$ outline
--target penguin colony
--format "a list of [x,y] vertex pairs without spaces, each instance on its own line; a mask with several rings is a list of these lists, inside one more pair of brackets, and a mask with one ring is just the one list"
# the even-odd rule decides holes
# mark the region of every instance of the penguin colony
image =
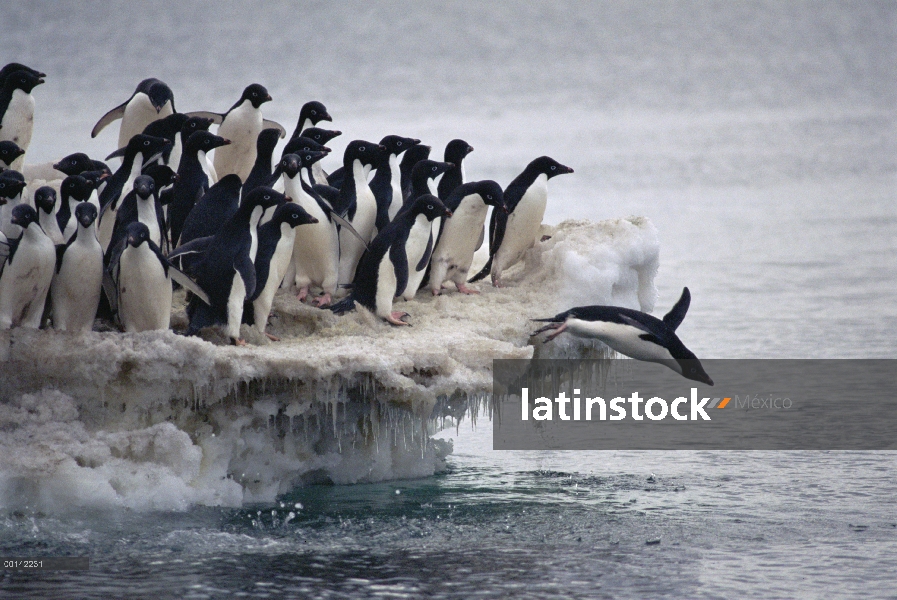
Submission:
[[[546,156],[536,158],[504,189],[493,180],[466,181],[463,161],[474,148],[459,138],[447,144],[443,161],[429,160],[430,147],[413,138],[389,134],[377,142],[354,140],[345,149],[341,167],[327,175],[319,162],[331,152],[326,143],[343,132],[318,127],[333,119],[320,101],[306,102],[279,160],[273,150],[288,132],[282,125],[263,118],[262,106],[273,99],[264,86],[251,83],[228,111],[178,113],[170,86],[153,77],[141,81],[127,100],[100,117],[90,136],[120,120],[118,148],[104,160],[121,159],[118,169],[78,152],[53,164],[63,180],[58,192],[48,185],[29,193],[21,171],[32,136],[35,102],[32,93],[47,75],[21,64],[11,63],[0,69],[0,329],[49,327],[76,332],[91,331],[96,317],[112,320],[125,333],[169,328],[174,285],[188,289],[188,336],[210,326],[222,326],[234,344],[244,345],[239,328],[243,322],[264,333],[275,293],[280,288],[295,288],[299,299],[342,315],[359,305],[395,326],[407,326],[407,312],[392,310],[395,299],[411,300],[424,286],[438,296],[450,281],[461,294],[480,293],[467,285],[489,276],[494,287],[502,287],[502,274],[536,244],[547,201],[549,179],[574,170]],[[550,323],[532,335],[552,331],[546,342],[564,332],[598,339],[628,357],[662,363],[686,377],[713,385],[698,361],[674,333],[691,301],[688,289],[663,321],[631,309],[603,306],[578,307],[542,321]],[[487,265],[468,280],[474,254],[483,243],[489,208]]]

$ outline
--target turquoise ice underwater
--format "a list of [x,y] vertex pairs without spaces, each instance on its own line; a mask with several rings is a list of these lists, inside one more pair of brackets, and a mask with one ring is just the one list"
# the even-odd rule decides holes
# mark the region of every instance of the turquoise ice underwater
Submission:
[[[897,347],[897,247],[897,103],[893,31],[897,10],[888,4],[631,4],[378,7],[311,5],[298,16],[292,4],[253,10],[226,4],[214,18],[197,6],[159,10],[139,5],[98,19],[75,20],[80,4],[5,5],[1,54],[48,72],[48,83],[37,89],[36,127],[29,162],[49,161],[76,150],[100,155],[112,141],[86,136],[94,121],[144,76],[158,76],[173,86],[180,109],[225,109],[245,85],[258,79],[274,96],[268,116],[290,126],[304,100],[324,100],[346,140],[399,133],[420,138],[438,150],[456,136],[477,148],[467,161],[468,176],[508,182],[533,157],[546,153],[577,170],[551,185],[547,221],[647,216],[659,230],[660,246],[657,311],[663,313],[687,284],[694,300],[679,335],[700,358],[894,358]],[[880,597],[894,594],[892,566],[897,537],[893,453],[492,453],[488,418],[441,434],[456,441],[445,473],[424,479],[352,486],[309,486],[262,505],[223,509],[194,505],[182,511],[139,511],[98,507],[3,511],[0,544],[4,554],[91,554],[92,571],[27,577],[3,573],[1,595],[216,597],[223,594],[353,596],[703,597]],[[294,54],[296,39],[326,59]],[[175,52],[137,51],[165,45]]]

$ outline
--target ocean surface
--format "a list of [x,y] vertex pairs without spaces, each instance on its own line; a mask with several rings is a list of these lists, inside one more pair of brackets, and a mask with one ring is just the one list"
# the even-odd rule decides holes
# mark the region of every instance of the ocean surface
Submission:
[[[102,157],[115,149],[116,127],[91,140],[88,132],[103,113],[127,99],[140,79],[158,76],[173,88],[178,110],[228,110],[248,83],[264,83],[274,98],[265,113],[291,130],[304,101],[323,100],[344,135],[331,143],[337,156],[350,139],[378,139],[389,132],[421,138],[439,153],[449,139],[462,137],[476,149],[465,161],[467,177],[508,183],[531,159],[547,153],[576,172],[552,181],[546,221],[647,216],[659,230],[661,249],[656,314],[664,314],[688,285],[693,303],[678,335],[700,358],[896,358],[897,347],[897,4],[890,2],[557,2],[447,3],[305,2],[133,3],[1,1],[0,56],[47,72],[47,83],[35,89],[35,131],[27,163],[47,162],[78,150]],[[63,508],[52,513],[13,509],[0,514],[0,554],[7,556],[90,555],[90,571],[29,574],[0,570],[1,598],[218,598],[223,597],[418,598],[524,597],[559,598],[897,597],[894,557],[897,553],[897,453],[881,452],[494,452],[488,418],[440,433],[455,444],[445,472],[429,478],[367,485],[301,487],[270,503],[229,509],[194,506],[179,512]]]

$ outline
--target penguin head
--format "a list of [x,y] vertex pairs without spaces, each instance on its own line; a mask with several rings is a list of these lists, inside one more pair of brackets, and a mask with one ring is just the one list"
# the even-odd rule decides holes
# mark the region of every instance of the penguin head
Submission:
[[559,163],[553,159],[547,156],[542,156],[532,161],[527,167],[534,170],[538,173],[545,174],[549,180],[550,179],[555,176],[574,172],[572,168],[566,166]]
[[127,232],[126,243],[135,248],[139,247],[142,244],[149,241],[150,237],[150,233],[147,225],[139,221],[134,221],[127,226]]
[[177,173],[168,166],[156,163],[149,166],[143,170],[143,174],[147,175],[153,179],[156,191],[174,183],[180,179]]
[[387,152],[392,155],[397,155],[401,154],[410,148],[420,143],[420,140],[412,138],[407,138],[395,135],[389,135],[380,140],[380,145],[385,147]]
[[238,104],[248,100],[257,110],[263,103],[273,100],[265,87],[260,84],[255,83],[246,87]]
[[311,139],[305,137],[304,132],[301,137],[297,137],[290,140],[283,149],[282,156],[286,156],[288,154],[299,154],[299,153],[312,151],[319,152],[330,152],[331,149]]
[[146,200],[152,196],[156,189],[156,187],[154,179],[148,175],[139,175],[134,181],[133,187],[136,193],[141,199]]
[[267,186],[259,186],[253,190],[243,198],[240,206],[241,210],[245,207],[252,208],[259,206],[265,209],[276,206],[285,202],[289,202],[290,198],[282,194]]
[[21,174],[13,170],[5,170],[0,177],[0,198],[5,198],[7,199],[14,198],[20,194],[26,185],[23,177],[20,180]]
[[334,138],[342,135],[342,132],[337,130],[328,130],[315,127],[310,127],[302,132],[301,137],[310,139],[319,144],[325,145]]
[[485,204],[489,206],[492,206],[506,214],[510,212],[504,200],[503,191],[500,185],[496,182],[492,180],[484,180],[474,183],[473,192],[479,194]]
[[404,169],[411,169],[420,161],[428,159],[431,150],[431,146],[425,145],[419,143],[411,147],[403,156],[400,166]]
[[294,228],[300,225],[313,224],[320,222],[316,218],[312,216],[302,207],[296,203],[288,202],[279,206],[273,215],[272,220],[279,223],[284,223]]
[[4,141],[0,141],[0,161],[8,165],[9,165],[21,155],[25,154],[25,150],[20,147],[13,141],[6,140]]
[[301,161],[299,155],[295,154],[287,154],[280,160],[279,166],[288,177],[292,179],[298,174],[301,168]]
[[300,162],[302,168],[308,168],[325,157],[329,153],[322,151],[303,151],[298,154]]
[[19,204],[13,208],[12,212],[11,221],[12,224],[20,226],[24,229],[28,227],[30,224],[38,222],[38,215],[34,208],[26,204]]
[[185,150],[189,153],[195,153],[200,151],[208,153],[214,149],[222,146],[231,144],[231,141],[208,131],[198,131],[191,134],[185,145]]
[[412,177],[415,179],[433,179],[444,173],[449,169],[453,167],[453,163],[433,161],[433,160],[426,159],[418,162],[414,167],[412,171]]
[[19,89],[29,95],[34,87],[45,82],[41,77],[31,72],[23,70],[12,72],[6,79],[4,87],[10,91]]
[[688,379],[698,381],[713,386],[714,382],[705,371],[699,359],[690,351],[683,346],[681,353],[687,356],[687,358],[677,358],[676,361],[679,365],[683,376]]
[[461,162],[473,149],[466,141],[459,139],[454,139],[447,144],[444,155],[446,162],[451,162],[455,164],[460,164]]
[[412,214],[423,214],[429,222],[436,218],[441,217],[448,218],[452,216],[452,212],[446,207],[438,197],[430,194],[425,194],[418,197],[414,202],[412,209]]
[[56,192],[52,187],[44,186],[35,191],[34,202],[37,208],[41,210],[46,214],[52,214],[57,199]]
[[168,102],[174,103],[174,98],[172,90],[163,82],[159,80],[155,80],[149,87],[146,93],[158,114]]
[[89,197],[93,189],[92,183],[82,175],[70,175],[61,183],[61,192],[64,201],[72,198],[80,202],[86,201]]
[[65,157],[53,165],[53,168],[68,175],[76,175],[93,168],[92,162],[88,155],[84,153],[75,153]]
[[143,155],[145,164],[150,162],[159,155],[173,143],[164,138],[142,134],[137,134],[132,137],[125,148],[119,149],[107,156],[107,159],[114,157],[136,156],[138,153]]
[[362,140],[354,140],[346,147],[344,155],[344,166],[350,169],[354,160],[359,160],[362,165],[368,165],[373,166],[377,164],[381,155],[386,149],[382,146],[378,144]]
[[82,202],[75,208],[75,216],[80,225],[85,228],[90,227],[90,225],[94,223],[98,215],[97,209],[95,205],[89,202]]
[[257,153],[260,155],[267,156],[272,153],[280,137],[280,131],[275,128],[264,128],[259,134],[257,138]]
[[213,119],[195,116],[194,116],[187,119],[182,125],[180,130],[183,139],[189,139],[191,134],[197,131],[207,131],[213,123]]
[[26,71],[40,78],[46,77],[45,73],[36,70],[20,63],[9,63],[0,70],[0,81],[2,81],[8,76],[17,71]]
[[184,124],[189,118],[186,114],[180,113],[174,113],[164,118],[155,120],[146,125],[142,132],[143,134],[172,139],[179,132]]
[[299,119],[300,125],[308,119],[314,124],[323,121],[332,122],[332,118],[329,114],[324,104],[318,101],[311,101],[304,104],[301,110]]

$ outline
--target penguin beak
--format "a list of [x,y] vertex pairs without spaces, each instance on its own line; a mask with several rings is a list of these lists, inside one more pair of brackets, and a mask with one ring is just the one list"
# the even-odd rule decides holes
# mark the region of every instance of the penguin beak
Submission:
[[323,151],[328,153],[332,151],[331,150],[329,147],[322,147],[322,149]]
[[325,113],[321,118],[321,120],[332,122],[332,117],[327,113]]
[[500,207],[500,208],[504,214],[509,214],[509,209],[507,205],[506,204],[502,204]]
[[319,223],[319,220],[317,218],[313,217],[310,216],[308,221],[307,224],[315,224]]
[[454,168],[455,166],[455,164],[450,162],[446,162],[448,163],[444,163],[449,167],[447,168]]
[[469,153],[473,151],[474,149],[473,147],[469,146],[467,148],[467,153]]
[[41,78],[39,78],[35,85],[39,85],[45,83],[45,80]]
[[453,215],[452,211],[446,208],[445,211],[445,216],[448,218],[452,217]]
[[292,198],[288,196],[284,195],[284,202],[287,203],[292,202]]
[[265,99],[265,101],[272,101],[273,99],[270,94],[268,94]]
[[417,139],[413,139],[412,142],[413,145],[416,145],[421,143],[421,140]]
[[334,137],[342,135],[342,132],[337,130],[335,130],[334,133],[335,134]]
[[228,145],[232,144],[232,141],[228,139],[223,139],[221,143],[221,145]]
[[[575,172],[574,171],[572,168],[568,167],[566,167],[566,172],[571,174]],[[712,386],[712,383],[711,384]]]

